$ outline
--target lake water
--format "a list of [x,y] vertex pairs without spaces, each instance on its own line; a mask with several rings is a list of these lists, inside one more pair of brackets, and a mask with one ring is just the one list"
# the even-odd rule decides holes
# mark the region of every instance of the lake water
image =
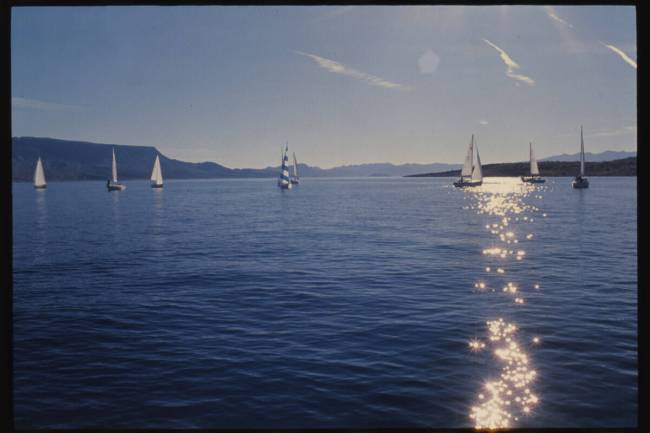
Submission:
[[152,190],[146,181],[130,181],[126,191],[108,193],[103,182],[50,183],[46,191],[35,191],[30,184],[13,184],[14,245],[15,403],[17,428],[147,427],[151,428],[454,427],[495,426],[538,427],[623,427],[637,424],[637,178],[592,178],[589,190],[572,190],[569,178],[550,178],[544,186],[523,186],[518,179],[487,178],[483,187],[464,192],[450,187],[451,179],[401,178],[307,179],[291,191],[278,190],[275,179],[167,181],[163,190]]

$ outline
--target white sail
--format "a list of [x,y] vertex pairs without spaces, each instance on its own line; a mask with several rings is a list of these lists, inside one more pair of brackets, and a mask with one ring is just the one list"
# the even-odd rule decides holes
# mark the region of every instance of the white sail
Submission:
[[530,144],[530,172],[531,176],[537,176],[540,174],[536,158],[535,158],[532,146],[532,141]]
[[472,180],[475,181],[482,181],[482,168],[481,166],[480,157],[477,144],[475,144],[476,150],[476,163],[473,168],[472,175]]
[[37,187],[44,187],[46,184],[42,162],[40,158],[40,156],[37,161],[36,167],[34,175],[34,186]]
[[154,164],[151,176],[151,181],[152,185],[156,185],[158,186],[163,185],[163,180],[160,163],[159,158],[157,154]]
[[464,177],[468,177],[472,175],[473,150],[474,142],[474,135],[472,135],[471,141],[468,150],[464,163],[461,173],[461,178]]
[[116,161],[115,152],[113,148],[112,159],[112,181],[113,183],[117,183],[117,174]]
[[585,163],[584,152],[583,130],[582,125],[581,127],[581,145],[580,164],[580,176],[584,176],[584,167]]
[[293,177],[296,179],[298,179],[298,166],[296,157],[294,151],[293,156]]

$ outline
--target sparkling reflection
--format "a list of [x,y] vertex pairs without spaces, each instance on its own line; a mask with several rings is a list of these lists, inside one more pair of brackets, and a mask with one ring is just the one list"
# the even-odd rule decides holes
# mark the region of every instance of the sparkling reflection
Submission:
[[[486,280],[476,281],[473,286],[481,291],[487,287],[502,287],[501,295],[497,293],[491,296],[506,296],[511,299],[512,313],[526,307],[526,291],[531,289],[530,284],[521,284],[510,276],[504,280],[511,266],[519,266],[528,256],[525,245],[535,238],[530,228],[540,210],[530,203],[531,199],[543,199],[542,193],[546,190],[544,185],[528,185],[515,178],[490,178],[481,186],[463,191],[470,204],[464,208],[474,211],[486,220],[481,223],[492,238],[491,242],[482,248],[482,253],[489,265],[483,268],[489,275]],[[531,390],[538,373],[532,368],[530,356],[520,344],[518,336],[520,332],[514,321],[499,318],[487,321],[487,336],[485,341],[475,338],[468,342],[470,352],[480,352],[490,346],[487,353],[492,353],[497,375],[486,380],[477,395],[477,402],[471,407],[470,416],[476,429],[496,429],[516,427],[520,417],[532,414],[534,408],[539,402],[539,397]],[[541,336],[529,336],[524,339],[538,346]],[[539,284],[533,284],[533,289],[539,289]],[[526,229],[522,230],[522,224],[527,224]],[[521,275],[520,271],[512,275]]]

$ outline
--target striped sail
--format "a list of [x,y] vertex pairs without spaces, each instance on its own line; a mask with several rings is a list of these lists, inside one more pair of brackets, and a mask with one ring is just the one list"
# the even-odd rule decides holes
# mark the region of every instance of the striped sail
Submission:
[[532,146],[532,141],[530,144],[529,142],[530,148],[530,172],[531,176],[539,176],[540,173],[539,170],[536,158],[535,158]]
[[288,154],[287,156],[288,148],[288,144],[285,149],[282,153],[282,161],[281,172],[279,182],[279,186],[285,186],[290,185],[290,181],[288,165]]
[[40,156],[37,161],[37,163],[34,175],[34,187],[44,187],[46,184],[42,162],[40,158]]
[[155,161],[151,176],[151,184],[154,185],[159,186],[163,185],[163,181],[159,157],[157,154]]
[[463,167],[461,173],[461,178],[470,177],[472,174],[473,151],[474,141],[474,135],[472,135],[471,140],[466,156]]
[[472,180],[475,181],[482,181],[482,169],[480,159],[480,157],[477,144],[475,144],[476,150],[476,165],[474,165],[472,173]]

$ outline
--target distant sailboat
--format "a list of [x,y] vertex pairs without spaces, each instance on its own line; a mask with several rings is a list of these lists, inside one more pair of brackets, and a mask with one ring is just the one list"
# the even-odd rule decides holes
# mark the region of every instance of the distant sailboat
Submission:
[[292,185],[289,175],[288,164],[288,154],[287,156],[288,148],[288,143],[286,147],[282,153],[282,159],[281,172],[280,177],[278,181],[278,186],[282,189],[291,189]]
[[583,136],[583,130],[581,125],[581,130],[580,137],[581,141],[580,162],[580,174],[573,180],[572,184],[573,188],[580,189],[589,188],[589,183],[588,178],[584,177],[585,171],[584,143]]
[[530,149],[530,176],[522,176],[521,178],[523,182],[530,183],[544,183],[545,179],[541,177],[538,166],[536,158],[535,158],[532,146],[532,142],[529,143]]
[[[454,183],[454,187],[465,187],[478,186],[482,185],[482,170],[478,148],[474,141],[474,136],[473,133],[461,173],[460,179]],[[476,163],[474,166],[474,149],[476,147]]]
[[160,163],[159,158],[157,154],[154,164],[151,176],[151,187],[154,188],[162,188],[163,186],[163,180]]
[[46,182],[43,167],[43,165],[40,156],[37,161],[36,167],[34,175],[34,188],[37,189],[45,189],[46,187]]
[[299,184],[298,167],[297,160],[294,151],[293,156],[293,175],[292,175],[290,180],[291,184]]
[[117,176],[117,169],[115,152],[113,148],[112,155],[112,178],[107,181],[107,187],[108,191],[120,191],[126,189],[125,185],[118,183]]

